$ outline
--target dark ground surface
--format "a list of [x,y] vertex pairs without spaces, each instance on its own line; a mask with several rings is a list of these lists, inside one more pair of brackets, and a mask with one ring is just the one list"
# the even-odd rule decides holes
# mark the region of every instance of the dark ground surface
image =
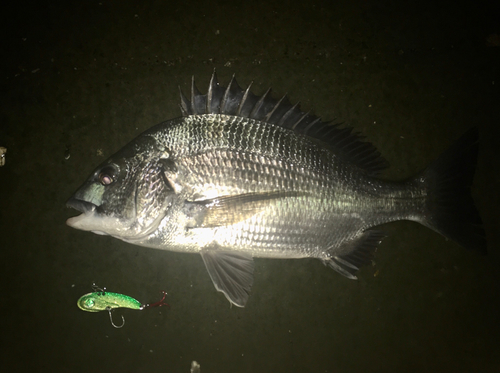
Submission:
[[[188,372],[192,359],[201,363],[203,373],[250,372],[500,372],[499,180],[500,170],[498,152],[500,61],[498,10],[472,1],[460,7],[456,2],[348,1],[329,2],[255,1],[235,5],[234,1],[141,2],[104,0],[37,4],[23,3],[3,14],[0,125],[0,146],[8,147],[6,165],[0,169],[0,233],[3,294],[0,360],[13,371],[120,372]],[[472,125],[480,128],[481,148],[473,192],[485,224],[490,251],[485,258],[465,250],[416,223],[398,222],[383,227],[391,235],[380,245],[375,266],[360,270],[359,281],[349,281],[315,260],[256,260],[255,283],[246,309],[231,308],[223,295],[215,291],[200,257],[141,248],[110,238],[70,229],[64,221],[77,213],[66,208],[64,203],[99,163],[149,126],[180,115],[177,85],[187,92],[192,74],[198,78],[198,88],[205,90],[214,67],[224,85],[235,72],[242,87],[254,80],[253,92],[260,94],[269,86],[327,120],[338,118],[362,132],[392,164],[385,177],[398,180],[417,173]],[[127,324],[121,329],[113,329],[106,313],[86,313],[76,308],[76,300],[90,289],[92,282],[146,302],[157,300],[160,290],[168,290],[171,310],[123,311]],[[66,147],[72,156],[65,161]]]

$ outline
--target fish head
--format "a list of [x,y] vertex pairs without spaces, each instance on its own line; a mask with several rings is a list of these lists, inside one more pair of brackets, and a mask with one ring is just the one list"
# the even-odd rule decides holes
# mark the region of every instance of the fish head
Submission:
[[92,232],[98,234],[108,235],[128,241],[142,240],[155,232],[165,216],[178,197],[170,180],[175,179],[176,169],[175,162],[171,159],[169,151],[161,145],[152,136],[141,136],[127,145],[109,158],[96,168],[87,180],[74,194],[67,202],[67,206],[79,210],[81,214],[67,220],[67,224],[74,228]]

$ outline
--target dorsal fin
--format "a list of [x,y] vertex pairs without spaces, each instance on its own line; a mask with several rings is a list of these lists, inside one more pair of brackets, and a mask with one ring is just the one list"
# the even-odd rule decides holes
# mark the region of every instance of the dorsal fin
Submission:
[[375,175],[388,166],[386,162],[372,144],[363,141],[361,136],[348,127],[340,128],[341,123],[335,124],[324,122],[318,117],[301,111],[299,104],[292,105],[286,95],[279,99],[272,98],[269,89],[260,97],[253,94],[250,90],[251,84],[244,90],[238,85],[233,75],[227,87],[219,86],[215,70],[211,78],[207,94],[201,94],[197,88],[193,76],[191,88],[190,100],[180,91],[182,116],[205,114],[221,114],[238,116],[257,120],[277,125],[318,140],[328,145],[341,158],[363,169],[370,175]]

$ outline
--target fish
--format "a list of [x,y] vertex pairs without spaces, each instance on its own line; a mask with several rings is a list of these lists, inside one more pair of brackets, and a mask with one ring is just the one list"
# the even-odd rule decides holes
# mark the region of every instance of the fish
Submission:
[[388,181],[379,177],[388,164],[377,149],[351,127],[325,121],[310,113],[301,111],[299,103],[292,105],[286,95],[277,100],[269,91],[260,96],[251,93],[251,86],[243,90],[233,76],[227,86],[220,85],[214,70],[206,94],[201,94],[192,78],[190,98],[180,92],[182,116],[158,124],[145,131],[98,166],[84,183],[67,201],[67,206],[82,213],[66,221],[71,227],[117,238],[131,244],[170,251],[200,254],[216,290],[223,293],[231,304],[243,308],[247,303],[254,279],[254,257],[283,259],[316,258],[328,267],[350,279],[357,279],[356,272],[364,265],[372,262],[377,248],[386,235],[378,225],[401,220],[415,221],[468,249],[485,254],[487,246],[481,218],[472,198],[471,191],[478,151],[478,128],[471,128],[429,166],[412,178],[402,181]]

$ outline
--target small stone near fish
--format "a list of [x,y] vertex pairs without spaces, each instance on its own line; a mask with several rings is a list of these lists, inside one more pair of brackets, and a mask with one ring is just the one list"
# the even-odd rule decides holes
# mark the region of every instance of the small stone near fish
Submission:
[[64,159],[67,160],[70,158],[70,150],[68,146],[66,146],[64,153]]
[[0,147],[0,166],[4,166],[5,164],[6,158],[5,160],[7,149],[4,147]]

